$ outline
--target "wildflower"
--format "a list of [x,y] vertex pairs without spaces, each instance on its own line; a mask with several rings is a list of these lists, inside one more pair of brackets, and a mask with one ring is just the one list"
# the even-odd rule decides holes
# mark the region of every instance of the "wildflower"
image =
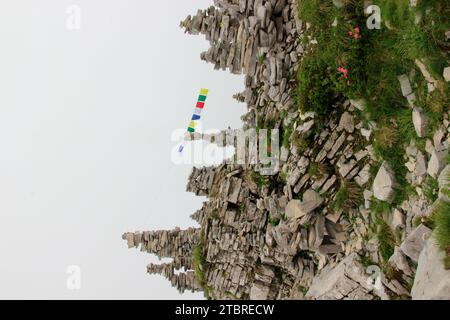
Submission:
[[347,69],[342,67],[338,67],[338,69],[337,69],[339,73],[342,73],[344,78],[347,79],[348,77],[348,71]]
[[356,27],[352,30],[348,32],[348,35],[353,38],[356,39],[360,39],[361,37],[360,31],[361,33],[361,31],[359,27],[358,26]]

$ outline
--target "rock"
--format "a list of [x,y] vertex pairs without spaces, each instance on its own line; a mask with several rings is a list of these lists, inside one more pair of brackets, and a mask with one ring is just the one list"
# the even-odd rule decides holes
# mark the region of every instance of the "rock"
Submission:
[[370,137],[372,133],[372,130],[370,129],[361,128],[360,131],[361,131],[361,135],[366,138],[367,141],[370,141]]
[[437,178],[441,171],[446,165],[446,159],[448,155],[448,153],[446,150],[438,151],[434,148],[431,154],[431,157],[428,164],[427,173],[434,178]]
[[346,134],[344,133],[342,133],[336,141],[332,147],[330,152],[327,155],[328,159],[329,159],[333,158],[336,154],[337,152],[343,144],[345,142],[346,138]]
[[411,294],[413,300],[450,300],[450,270],[444,269],[443,261],[445,253],[438,248],[433,237],[431,237],[426,243],[418,259],[418,265],[415,276]]
[[348,112],[344,112],[341,117],[340,120],[339,125],[337,129],[338,131],[345,130],[350,133],[353,133],[355,128],[353,116],[349,113]]
[[443,75],[444,79],[446,80],[444,81],[450,82],[450,67],[446,67],[445,69],[444,67]]
[[337,18],[335,18],[332,24],[333,27],[337,27],[338,23],[338,22]]
[[448,141],[445,141],[443,144],[442,141],[446,135],[446,131],[447,131],[444,127],[440,126],[435,132],[433,136],[433,143],[437,151],[441,151],[448,148]]
[[289,154],[289,149],[283,146],[281,148],[280,157],[280,161],[282,162],[286,162],[288,160]]
[[431,233],[430,229],[422,224],[415,229],[411,232],[401,245],[400,248],[404,253],[406,255],[414,261],[417,262],[419,258],[420,253],[422,250]]
[[369,293],[372,289],[367,280],[369,275],[365,273],[365,269],[359,260],[359,256],[355,253],[353,253],[340,262],[338,265],[334,267],[329,264],[316,276],[314,278],[311,286],[306,294],[307,298],[319,300],[353,299],[371,299],[374,297]]
[[408,97],[407,96],[412,93],[412,90],[410,82],[408,77],[406,74],[402,74],[404,75],[398,76],[399,83],[400,81],[401,89],[402,93],[404,97]]
[[416,158],[416,161],[414,170],[414,174],[418,177],[423,176],[426,174],[427,170],[425,157],[422,152],[418,151]]
[[439,189],[440,188],[445,188],[450,187],[450,165],[447,165],[441,172],[438,178]]
[[375,197],[380,200],[388,202],[392,202],[394,196],[396,184],[395,177],[387,163],[383,162],[374,180],[373,187],[374,198]]
[[334,5],[338,8],[339,8],[339,9],[344,7],[344,2],[341,0],[334,0],[332,1]]
[[363,111],[365,109],[365,105],[366,103],[365,99],[361,99],[357,100],[350,100],[351,105],[358,109],[358,110]]
[[408,102],[411,107],[414,107],[414,103],[416,102],[416,96],[414,92],[410,94],[406,97]]
[[406,275],[409,276],[413,273],[408,263],[407,259],[405,255],[397,245],[394,250],[394,254],[389,258],[388,263],[392,266]]
[[405,226],[405,218],[403,214],[400,210],[396,209],[394,209],[392,221],[392,227],[394,230],[399,229],[403,229]]
[[255,280],[260,281],[269,285],[270,285],[272,281],[275,276],[275,274],[272,268],[268,266],[264,265],[259,265],[255,270]]
[[362,187],[363,186],[369,181],[370,177],[370,165],[368,164],[366,164],[360,172],[359,172],[357,177],[355,177],[355,181],[358,185]]
[[364,206],[367,209],[371,208],[370,207],[370,203],[371,203],[370,199],[372,198],[373,194],[373,192],[369,190],[368,191],[367,189],[363,191],[363,196],[365,201]]
[[287,183],[292,186],[294,186],[297,182],[299,179],[301,175],[301,172],[299,168],[297,166],[292,173],[288,175]]
[[311,120],[302,124],[297,127],[296,132],[297,130],[300,134],[309,132],[313,126],[314,124],[314,120]]
[[294,199],[289,202],[286,207],[286,213],[287,217],[292,218],[300,218],[319,207],[323,203],[323,199],[318,193],[313,190],[309,189],[303,195],[303,201],[297,200],[299,199]]
[[269,286],[259,281],[255,281],[252,286],[250,290],[250,300],[266,300],[268,296],[270,290]]
[[415,59],[415,63],[416,65],[420,70],[422,74],[428,83],[428,91],[431,92],[437,87],[437,81],[435,80],[427,69],[424,63],[419,59]]
[[426,133],[426,124],[427,124],[425,116],[422,109],[420,108],[415,107],[413,110],[412,114],[412,118],[415,130],[418,137],[424,137]]
[[338,171],[342,178],[345,178],[349,173],[356,165],[357,164],[355,160],[353,159],[350,160],[350,161],[341,165],[340,166]]

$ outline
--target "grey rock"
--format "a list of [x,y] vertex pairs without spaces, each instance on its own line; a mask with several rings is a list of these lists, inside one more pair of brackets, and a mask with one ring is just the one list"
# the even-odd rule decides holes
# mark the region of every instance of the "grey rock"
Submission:
[[303,201],[297,200],[299,199],[294,199],[289,202],[286,207],[286,213],[287,217],[292,218],[300,218],[319,207],[323,203],[323,199],[318,193],[313,190],[309,189],[303,195]]
[[427,173],[434,178],[437,178],[441,171],[446,165],[446,160],[448,153],[446,150],[438,151],[435,148],[432,152],[431,157],[428,164]]
[[394,195],[395,191],[396,183],[394,175],[392,171],[386,162],[383,162],[374,180],[373,186],[373,190],[374,196],[378,199],[383,201],[392,202]]
[[357,299],[371,299],[374,297],[369,293],[372,289],[368,283],[368,276],[365,272],[365,269],[360,262],[357,254],[353,253],[347,257],[334,267],[330,265],[325,266],[318,275],[314,277],[313,281],[311,286],[306,294],[306,298],[321,300],[328,300],[343,299],[349,297]]
[[431,237],[426,243],[418,259],[418,265],[415,276],[411,294],[413,300],[450,300],[450,270],[444,269],[443,261],[445,253],[438,248],[433,237]]
[[414,171],[414,175],[418,177],[423,176],[426,174],[427,170],[425,157],[422,152],[418,151],[416,158],[416,161]]
[[344,112],[341,117],[340,120],[338,128],[337,131],[345,130],[350,133],[353,133],[355,128],[353,116],[349,113],[348,112]]
[[404,75],[398,76],[399,83],[400,81],[401,89],[402,93],[404,97],[408,97],[407,96],[412,93],[412,90],[410,82],[408,77],[406,74],[402,74]]
[[450,165],[447,165],[441,172],[438,178],[438,180],[439,188],[443,188],[450,187]]
[[369,181],[370,177],[370,165],[368,164],[366,164],[360,172],[359,172],[357,177],[355,177],[355,181],[359,186],[363,186]]
[[269,286],[259,281],[255,281],[252,286],[250,290],[250,300],[267,300],[270,289]]
[[443,75],[444,79],[446,80],[444,81],[450,82],[450,67],[446,67],[445,69],[444,67]]
[[415,130],[418,137],[424,137],[426,133],[426,127],[427,121],[422,109],[417,107],[416,106],[413,110],[412,114],[412,118]]
[[287,181],[288,184],[292,186],[294,186],[297,182],[299,179],[301,175],[301,170],[297,167],[296,167],[293,172],[289,174]]
[[400,248],[404,253],[406,255],[414,261],[417,262],[419,258],[420,253],[422,250],[431,233],[430,229],[422,224],[415,229],[411,232],[401,245]]
[[389,264],[405,274],[405,275],[409,276],[413,273],[409,265],[406,257],[399,247],[396,246],[394,250],[394,254],[390,257],[388,262]]

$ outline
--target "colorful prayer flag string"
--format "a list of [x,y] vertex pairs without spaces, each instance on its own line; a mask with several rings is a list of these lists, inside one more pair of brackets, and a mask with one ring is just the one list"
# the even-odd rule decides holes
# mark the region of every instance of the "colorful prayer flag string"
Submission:
[[[191,133],[195,133],[196,121],[200,120],[201,116],[201,113],[204,107],[208,92],[208,89],[201,88],[200,91],[194,111],[188,126],[187,131],[187,132]],[[186,141],[183,141],[178,150],[180,154],[182,153],[186,144]]]

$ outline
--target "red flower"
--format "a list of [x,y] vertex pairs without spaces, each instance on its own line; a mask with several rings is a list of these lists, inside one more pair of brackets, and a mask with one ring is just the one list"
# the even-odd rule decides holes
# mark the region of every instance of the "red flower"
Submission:
[[337,69],[339,73],[342,73],[344,78],[347,79],[348,77],[348,71],[347,69],[342,67],[338,67],[338,69]]

